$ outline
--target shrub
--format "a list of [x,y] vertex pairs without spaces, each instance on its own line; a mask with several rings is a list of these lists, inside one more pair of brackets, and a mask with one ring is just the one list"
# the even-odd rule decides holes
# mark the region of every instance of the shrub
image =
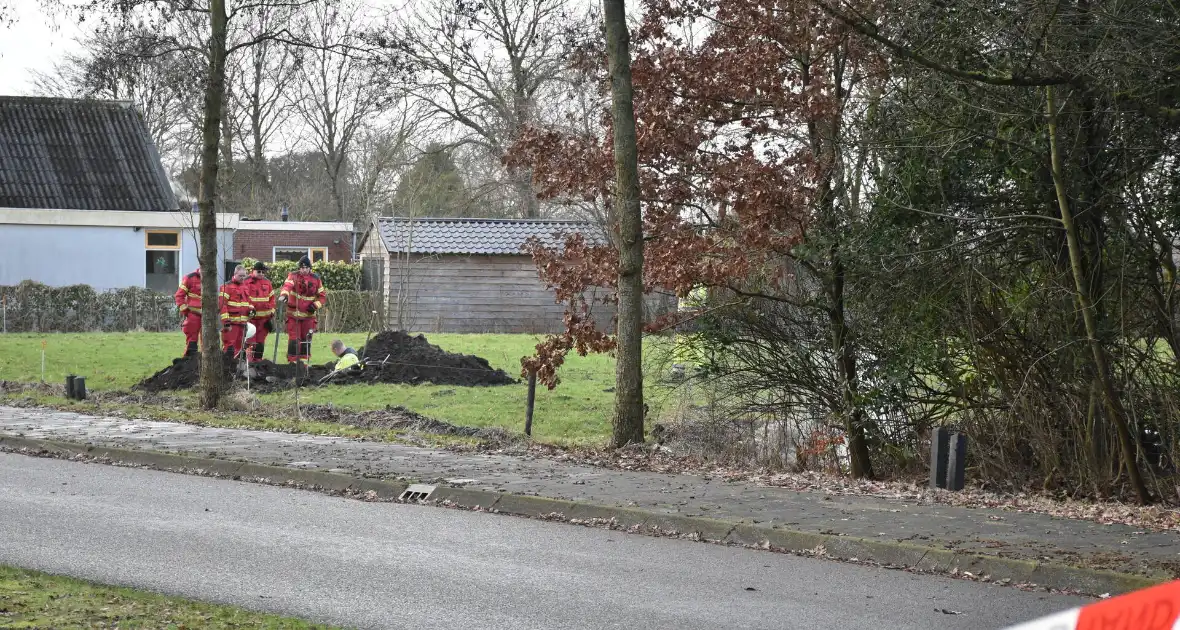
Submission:
[[179,326],[179,317],[171,295],[136,287],[98,292],[88,285],[53,287],[31,281],[25,281],[15,286],[0,286],[4,312],[5,329],[10,332],[123,332],[136,330],[159,331],[176,330]]
[[[178,330],[181,319],[171,295],[136,287],[98,292],[88,285],[53,287],[31,281],[25,281],[16,286],[0,286],[0,298],[3,302],[5,330],[9,332],[126,332],[140,330],[155,332]],[[377,321],[379,329],[383,311],[378,293],[352,290],[329,290],[328,302],[318,315],[319,329],[325,332],[352,332],[367,331],[371,325],[373,309],[378,311]]]
[[[376,330],[382,330],[383,313],[378,292],[341,290],[329,292],[327,304],[318,316],[318,329],[324,332],[338,333],[367,331],[372,324]],[[375,322],[372,314],[374,310],[378,311]]]
[[[351,263],[340,261],[316,261],[312,267],[313,271],[319,275],[327,291],[339,291],[356,290],[360,287],[361,269],[360,263]],[[277,291],[285,281],[288,275],[297,269],[297,263],[293,261],[279,261],[271,263],[266,263],[268,268],[266,275]],[[254,264],[256,259],[247,257],[242,260],[242,264],[249,270]]]

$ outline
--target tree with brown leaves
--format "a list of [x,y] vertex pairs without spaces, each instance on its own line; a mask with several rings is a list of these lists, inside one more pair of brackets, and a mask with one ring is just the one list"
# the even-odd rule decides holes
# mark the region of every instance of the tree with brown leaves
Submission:
[[[737,0],[709,0],[693,3],[651,2],[636,35],[633,77],[644,225],[644,289],[663,289],[684,297],[695,287],[708,287],[736,302],[755,300],[787,301],[798,299],[796,273],[806,273],[825,287],[815,298],[828,319],[835,386],[844,392],[832,405],[850,436],[853,475],[871,476],[863,413],[859,410],[855,342],[843,313],[843,272],[839,234],[847,214],[856,210],[848,192],[854,176],[845,119],[864,110],[853,97],[865,97],[884,71],[880,60],[847,36],[847,28],[809,3]],[[545,340],[525,363],[551,388],[557,383],[556,370],[567,352],[612,351],[617,341],[591,324],[584,292],[594,286],[608,286],[619,269],[614,244],[595,248],[572,236],[561,251],[531,247],[542,276],[568,306],[565,333]],[[575,135],[533,128],[511,158],[533,167],[543,196],[608,200],[612,148],[604,140],[608,133]],[[705,36],[694,42],[689,23],[706,17],[711,27]],[[809,243],[808,229],[821,231],[830,240]],[[669,321],[648,322],[649,331],[666,327]],[[592,52],[586,68],[598,69]]]

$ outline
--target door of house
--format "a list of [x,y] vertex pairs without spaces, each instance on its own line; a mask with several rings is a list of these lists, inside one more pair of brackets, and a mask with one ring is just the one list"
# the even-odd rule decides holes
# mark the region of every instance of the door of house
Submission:
[[180,242],[180,232],[175,230],[147,230],[145,238],[145,252],[146,266],[145,287],[151,290],[169,294],[174,292],[179,285],[180,272],[179,268],[181,251]]

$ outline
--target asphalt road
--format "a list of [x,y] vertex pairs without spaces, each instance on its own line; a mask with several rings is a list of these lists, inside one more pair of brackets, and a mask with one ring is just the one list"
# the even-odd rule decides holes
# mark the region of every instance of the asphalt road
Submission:
[[884,628],[1000,628],[1076,605],[1082,600],[944,578],[790,556],[441,508],[348,500],[302,491],[158,472],[36,458],[0,453],[0,563],[281,613],[350,627],[379,628],[795,628],[879,629]]

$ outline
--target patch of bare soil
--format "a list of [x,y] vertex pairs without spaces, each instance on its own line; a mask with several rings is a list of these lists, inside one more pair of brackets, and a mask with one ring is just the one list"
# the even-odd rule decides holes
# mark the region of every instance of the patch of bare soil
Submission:
[[[174,359],[172,365],[161,370],[137,384],[134,389],[153,393],[162,391],[188,389],[194,388],[198,385],[200,378],[200,357],[196,355]],[[237,361],[229,356],[222,354],[223,382],[228,382],[235,376]]]
[[[448,352],[428,342],[423,335],[411,336],[401,331],[385,331],[376,335],[357,353],[369,363],[362,370],[342,372],[325,381],[325,377],[332,373],[335,362],[307,366],[300,371],[295,364],[278,364],[265,359],[252,365],[251,388],[263,392],[282,390],[298,385],[302,387],[330,384],[384,383],[454,385],[459,386],[490,386],[518,383],[502,370],[492,368],[485,358]],[[199,360],[195,357],[175,359],[172,365],[143,380],[135,389],[151,392],[195,388],[199,381]],[[246,377],[238,373],[236,360],[225,358],[225,379],[245,382]]]
[[300,408],[303,416],[309,420],[342,424],[365,428],[409,430],[438,435],[469,437],[500,445],[513,444],[521,441],[524,437],[501,428],[479,428],[456,425],[424,416],[400,406],[388,406],[379,410],[357,411],[337,408],[331,405],[306,405]]
[[0,395],[24,393],[29,392],[60,396],[65,396],[65,384],[43,383],[38,382],[32,383],[13,381],[0,380]]

